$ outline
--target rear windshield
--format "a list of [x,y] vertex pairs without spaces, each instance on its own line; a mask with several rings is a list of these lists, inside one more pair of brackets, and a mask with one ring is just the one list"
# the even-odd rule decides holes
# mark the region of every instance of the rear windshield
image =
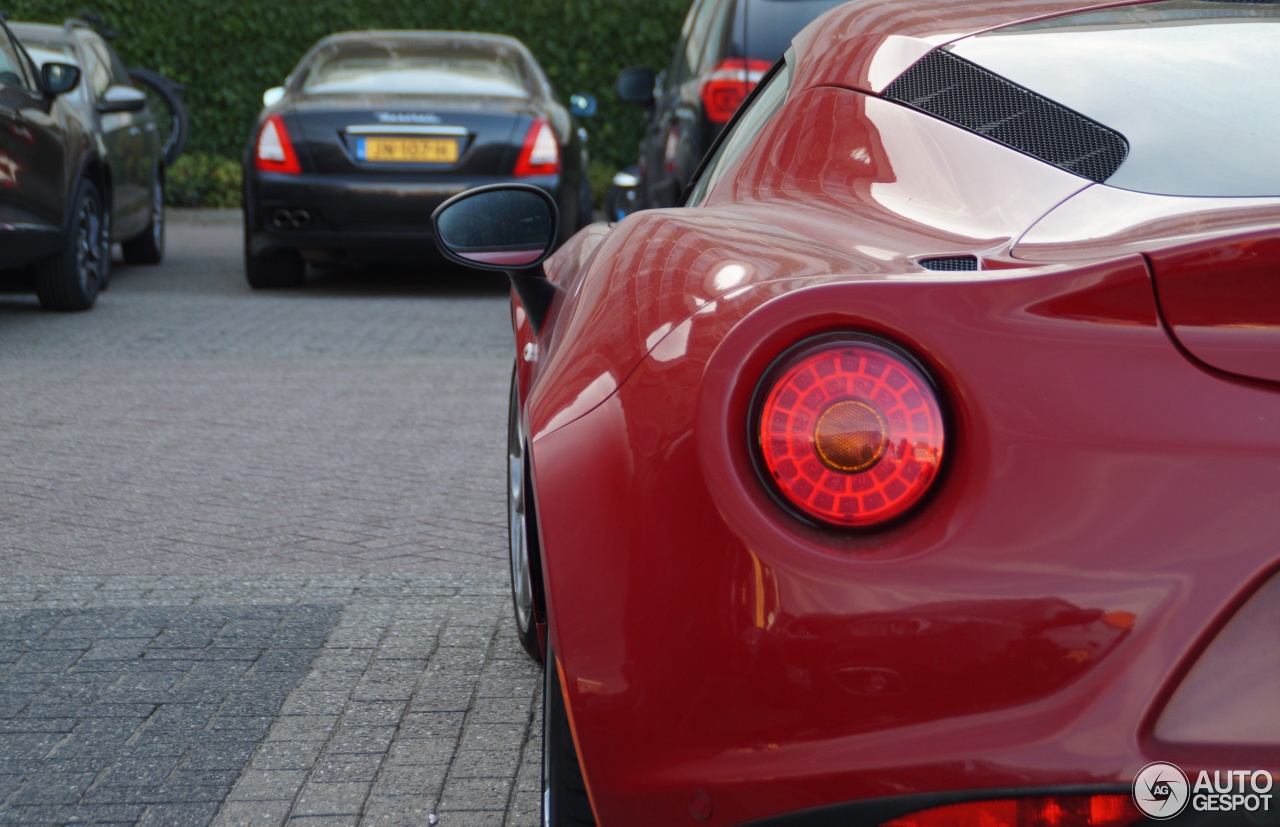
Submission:
[[1119,188],[1156,194],[1202,196],[1280,196],[1280,4],[1169,0],[1157,3],[1072,15],[1000,30],[964,40],[951,47],[952,53],[1076,112],[1122,135],[1128,145],[1127,157],[1103,183]]
[[489,48],[474,44],[460,44],[456,41],[403,41],[343,43],[321,48],[305,71],[301,86],[303,91],[313,94],[386,93],[523,98],[531,95],[520,55],[499,45]]
[[732,56],[763,60],[772,63],[786,51],[795,35],[809,23],[824,12],[841,4],[846,0],[737,0],[732,31]]

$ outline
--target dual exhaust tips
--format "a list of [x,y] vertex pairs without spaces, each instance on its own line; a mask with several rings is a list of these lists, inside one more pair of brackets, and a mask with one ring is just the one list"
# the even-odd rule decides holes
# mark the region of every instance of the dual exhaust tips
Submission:
[[277,229],[301,229],[306,227],[310,222],[312,218],[311,214],[308,210],[302,209],[291,210],[287,209],[275,209],[271,216],[271,225]]

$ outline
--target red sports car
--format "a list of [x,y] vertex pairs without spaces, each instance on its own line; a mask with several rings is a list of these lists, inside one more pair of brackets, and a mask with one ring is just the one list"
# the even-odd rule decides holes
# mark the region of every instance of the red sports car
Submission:
[[435,213],[437,239],[456,259],[512,272],[517,354],[510,431],[512,558],[516,612],[525,646],[546,659],[544,820],[551,825],[885,825],[889,827],[1117,827],[1176,815],[1187,824],[1276,824],[1271,772],[1280,769],[1280,100],[1280,3],[1199,0],[1105,3],[1078,0],[861,0],[828,12],[799,35],[710,153],[680,207],[586,228],[543,264],[555,236],[554,204],[535,189],[504,185],[461,194]]

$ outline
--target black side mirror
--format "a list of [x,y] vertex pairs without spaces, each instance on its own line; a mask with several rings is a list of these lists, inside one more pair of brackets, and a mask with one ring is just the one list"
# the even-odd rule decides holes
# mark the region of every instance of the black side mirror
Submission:
[[542,189],[525,184],[497,184],[472,189],[450,198],[436,209],[432,216],[436,243],[446,257],[472,267],[504,271],[529,269],[538,266],[552,251],[557,235],[558,211],[553,198]]
[[81,70],[74,64],[52,62],[44,64],[40,73],[45,92],[51,96],[58,96],[72,91],[79,83],[81,76]]
[[656,76],[654,70],[648,67],[638,66],[622,70],[617,77],[615,88],[619,99],[625,102],[645,106],[651,105],[654,101],[654,93]]
[[471,189],[450,198],[433,211],[432,220],[436,244],[447,258],[474,268],[506,272],[535,332],[539,332],[554,300],[560,291],[541,271],[540,265],[554,249],[558,230],[558,210],[552,197],[542,189],[526,184],[494,184]]

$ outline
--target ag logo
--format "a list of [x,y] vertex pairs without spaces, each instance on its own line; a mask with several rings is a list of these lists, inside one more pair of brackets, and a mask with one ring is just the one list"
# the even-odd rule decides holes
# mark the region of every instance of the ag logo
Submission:
[[1156,820],[1165,820],[1175,817],[1185,809],[1189,800],[1190,785],[1186,776],[1176,765],[1163,762],[1154,762],[1142,768],[1133,782],[1133,798],[1140,811],[1150,818]]

